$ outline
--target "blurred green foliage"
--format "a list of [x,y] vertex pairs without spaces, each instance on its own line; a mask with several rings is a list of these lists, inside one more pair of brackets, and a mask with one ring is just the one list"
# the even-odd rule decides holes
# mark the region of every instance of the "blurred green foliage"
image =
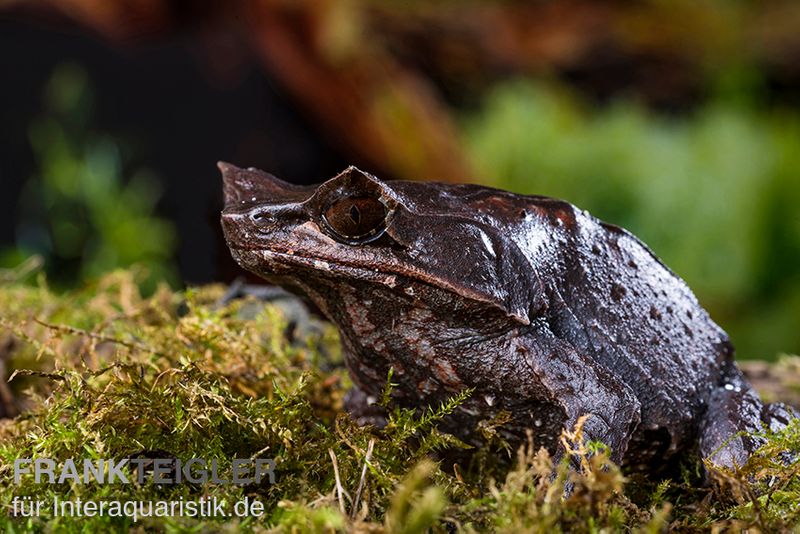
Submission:
[[172,223],[156,216],[154,210],[161,193],[159,180],[145,170],[127,171],[121,143],[110,135],[100,134],[92,129],[92,91],[86,72],[75,64],[65,63],[56,68],[44,90],[42,115],[33,121],[29,130],[29,137],[38,168],[36,174],[27,181],[20,202],[21,217],[17,229],[17,250],[4,252],[1,263],[12,264],[32,254],[42,255],[49,279],[58,285],[67,286],[94,278],[110,270],[135,264],[142,265],[149,273],[143,282],[145,291],[152,290],[158,281],[177,282],[173,261],[176,237]]
[[690,116],[680,118],[657,116],[629,102],[591,111],[562,89],[518,81],[497,88],[488,98],[482,111],[464,120],[466,147],[487,184],[516,191],[564,198],[607,221],[629,228],[695,290],[701,302],[730,334],[742,357],[774,358],[780,351],[800,351],[800,118],[791,111],[757,112],[731,100],[710,103]]

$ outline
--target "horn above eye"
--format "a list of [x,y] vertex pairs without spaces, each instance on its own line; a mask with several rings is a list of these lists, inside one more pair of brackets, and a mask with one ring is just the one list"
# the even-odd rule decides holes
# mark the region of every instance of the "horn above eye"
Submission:
[[388,213],[387,207],[379,198],[367,196],[353,196],[341,198],[333,202],[322,214],[323,221],[336,239],[351,244],[361,244],[370,242],[380,237],[386,227],[386,220]]

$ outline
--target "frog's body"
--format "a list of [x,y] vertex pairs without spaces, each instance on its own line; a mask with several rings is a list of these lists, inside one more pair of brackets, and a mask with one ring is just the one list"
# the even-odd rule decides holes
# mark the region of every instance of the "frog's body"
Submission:
[[539,196],[523,196],[479,186],[408,182],[383,182],[352,167],[317,188],[292,186],[262,172],[222,164],[227,202],[222,221],[228,243],[239,264],[272,282],[306,295],[340,328],[347,365],[358,387],[367,395],[377,396],[393,367],[397,401],[410,406],[436,403],[470,386],[476,391],[443,428],[469,442],[479,442],[476,424],[506,410],[513,417],[503,430],[516,442],[532,428],[535,442],[557,453],[560,430],[573,425],[581,415],[592,414],[584,428],[588,437],[610,445],[613,459],[631,465],[651,466],[683,451],[696,450],[721,465],[741,464],[759,443],[736,432],[760,430],[764,423],[776,428],[786,424],[792,413],[781,405],[763,405],[733,362],[733,349],[724,331],[711,320],[687,286],[628,231],[601,222],[566,202]]

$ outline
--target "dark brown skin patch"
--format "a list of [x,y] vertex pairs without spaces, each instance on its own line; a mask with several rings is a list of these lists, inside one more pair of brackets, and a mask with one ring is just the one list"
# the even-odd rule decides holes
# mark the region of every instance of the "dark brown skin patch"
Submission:
[[564,427],[571,428],[582,415],[592,414],[584,428],[587,437],[610,445],[613,460],[643,469],[657,469],[677,454],[698,451],[721,465],[741,464],[760,442],[755,438],[736,437],[736,433],[759,431],[763,422],[778,428],[794,413],[780,405],[763,405],[735,365],[729,337],[710,318],[683,281],[662,264],[644,244],[623,229],[601,222],[564,201],[538,196],[523,196],[480,186],[409,182],[386,182],[352,167],[317,187],[295,187],[263,172],[221,164],[226,202],[221,221],[232,255],[244,268],[313,300],[340,330],[348,368],[360,391],[350,399],[378,397],[392,367],[396,401],[409,407],[438,403],[467,387],[475,392],[441,427],[476,446],[483,440],[477,424],[506,410],[513,417],[501,430],[513,445],[523,441],[529,428],[537,444],[563,455],[557,438]]
[[611,298],[616,302],[620,302],[625,296],[627,291],[624,286],[620,285],[621,284],[613,283],[611,290]]

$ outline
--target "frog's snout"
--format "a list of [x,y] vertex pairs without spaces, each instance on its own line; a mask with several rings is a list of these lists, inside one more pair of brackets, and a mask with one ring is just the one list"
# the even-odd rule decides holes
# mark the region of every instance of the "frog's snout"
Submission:
[[221,172],[223,180],[224,205],[226,210],[266,202],[296,201],[309,195],[306,188],[288,183],[268,173],[253,168],[243,169],[232,164],[220,161],[217,165]]

